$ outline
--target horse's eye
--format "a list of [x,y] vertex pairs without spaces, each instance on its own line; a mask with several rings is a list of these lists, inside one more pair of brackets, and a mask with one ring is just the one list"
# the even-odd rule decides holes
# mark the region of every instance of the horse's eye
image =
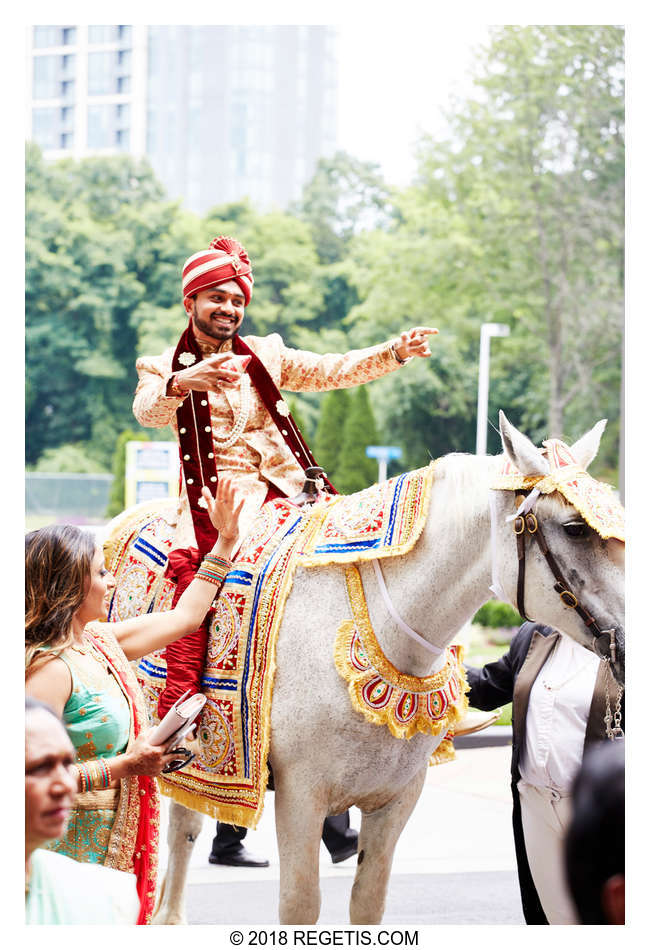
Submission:
[[588,527],[586,523],[582,521],[577,521],[573,522],[564,523],[563,527],[566,533],[569,537],[576,538],[585,537],[588,531]]

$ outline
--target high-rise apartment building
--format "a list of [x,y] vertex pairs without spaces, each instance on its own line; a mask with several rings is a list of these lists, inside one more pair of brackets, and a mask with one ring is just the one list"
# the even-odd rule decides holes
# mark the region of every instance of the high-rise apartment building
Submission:
[[337,104],[335,30],[327,26],[72,26],[31,26],[29,33],[28,106],[28,136],[40,145],[47,159],[127,152],[147,156],[171,198],[181,198],[187,207],[201,213],[214,205],[248,196],[257,207],[284,206],[299,195],[303,184],[312,176],[318,157],[331,155],[336,148]]

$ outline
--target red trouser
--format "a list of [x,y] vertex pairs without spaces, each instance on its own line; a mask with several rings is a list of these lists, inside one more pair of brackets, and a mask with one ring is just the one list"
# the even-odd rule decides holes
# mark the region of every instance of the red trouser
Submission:
[[[209,615],[196,630],[167,645],[166,650],[167,673],[166,684],[159,698],[158,714],[161,719],[186,690],[191,689],[191,695],[199,691],[204,667],[207,646]],[[191,547],[170,552],[166,576],[177,583],[171,606],[175,607],[182,594],[192,581],[202,559],[197,548]]]
[[[207,648],[210,614],[196,630],[167,645],[166,650],[167,675],[166,684],[159,698],[158,714],[161,719],[174,703],[189,689],[191,694],[199,692],[204,669]],[[172,603],[174,608],[185,589],[189,586],[201,562],[202,558],[197,548],[191,547],[170,552],[166,575],[177,583]],[[270,483],[264,503],[278,497],[285,497],[283,493]]]

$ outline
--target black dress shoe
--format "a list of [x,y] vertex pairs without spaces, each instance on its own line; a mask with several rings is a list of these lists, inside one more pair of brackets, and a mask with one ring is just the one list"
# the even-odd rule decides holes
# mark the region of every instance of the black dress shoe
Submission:
[[237,867],[269,867],[269,859],[259,858],[252,854],[241,845],[239,848],[225,852],[221,854],[210,853],[209,858],[209,863],[213,864]]
[[335,851],[331,852],[330,856],[333,864],[341,863],[358,852],[358,834],[355,833],[353,839],[352,836],[349,843]]

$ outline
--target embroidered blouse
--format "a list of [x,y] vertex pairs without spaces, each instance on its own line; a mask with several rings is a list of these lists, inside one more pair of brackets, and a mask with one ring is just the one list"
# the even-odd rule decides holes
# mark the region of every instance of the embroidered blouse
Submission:
[[82,761],[98,757],[111,757],[124,752],[128,742],[130,727],[130,710],[126,699],[114,676],[108,671],[107,660],[92,647],[82,650],[70,647],[61,654],[61,658],[67,665],[72,678],[72,692],[64,708],[63,718],[76,751],[77,760]]

